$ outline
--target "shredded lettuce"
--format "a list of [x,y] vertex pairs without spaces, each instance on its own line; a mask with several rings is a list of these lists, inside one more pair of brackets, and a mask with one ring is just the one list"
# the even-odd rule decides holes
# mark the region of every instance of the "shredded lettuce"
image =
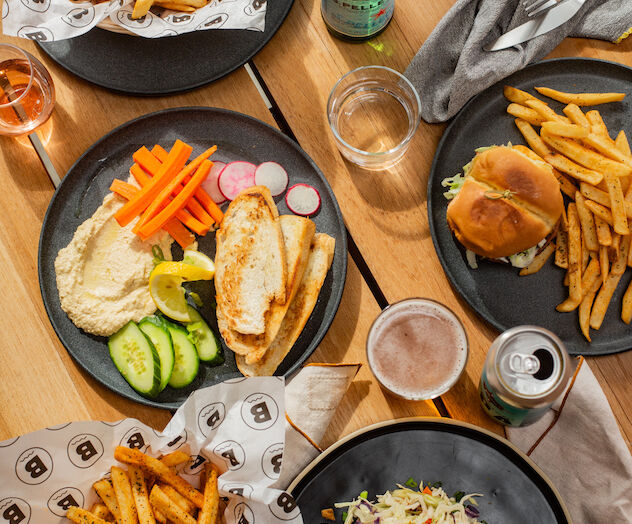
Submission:
[[528,266],[533,260],[537,254],[539,250],[544,244],[547,241],[544,239],[536,245],[523,251],[507,257],[508,262],[513,266],[519,268],[523,268]]
[[458,193],[464,184],[466,175],[460,173],[452,177],[448,177],[442,180],[441,185],[448,188],[448,191],[444,192],[443,195],[447,200],[453,199]]

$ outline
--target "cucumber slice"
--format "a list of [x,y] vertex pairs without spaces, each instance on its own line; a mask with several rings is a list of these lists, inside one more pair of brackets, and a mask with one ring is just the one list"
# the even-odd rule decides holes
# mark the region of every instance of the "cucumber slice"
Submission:
[[195,378],[198,372],[199,366],[199,358],[194,345],[188,338],[188,331],[181,326],[167,321],[165,321],[172,339],[173,347],[175,355],[175,360],[173,370],[168,385],[174,388],[182,388],[190,384]]
[[196,309],[188,305],[188,312],[192,321],[185,326],[189,333],[189,338],[194,344],[200,360],[205,362],[213,366],[221,365],[224,361],[223,351],[221,345],[217,336]]
[[170,334],[166,324],[163,319],[154,315],[143,318],[138,325],[141,330],[152,342],[159,356],[161,373],[161,379],[159,391],[162,391],[168,383],[171,376],[175,360],[175,355]]
[[108,344],[110,355],[116,367],[133,389],[142,395],[150,398],[158,395],[161,381],[161,371],[159,355],[149,338],[143,333],[135,322],[131,321],[117,332],[109,337]]

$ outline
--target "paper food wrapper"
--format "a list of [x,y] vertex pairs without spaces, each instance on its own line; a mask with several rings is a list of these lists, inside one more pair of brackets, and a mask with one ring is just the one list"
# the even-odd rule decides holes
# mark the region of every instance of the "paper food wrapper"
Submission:
[[0,443],[0,523],[25,524],[68,522],[64,517],[68,508],[74,504],[88,509],[98,499],[91,485],[101,478],[109,477],[111,465],[121,465],[113,457],[115,447],[119,445],[136,448],[155,457],[180,449],[193,456],[190,462],[180,467],[179,473],[193,485],[199,487],[198,475],[206,461],[214,463],[220,470],[218,485],[220,496],[227,497],[224,515],[228,524],[303,524],[299,509],[290,494],[271,487],[280,477],[285,435],[284,377],[256,377],[234,379],[194,392],[178,410],[161,434],[135,419],[125,419],[114,423],[98,422],[74,422],[44,429]]
[[149,12],[146,16],[135,20],[131,18],[134,0],[112,0],[96,4],[86,1],[56,0],[1,0],[2,4],[2,24],[4,34],[35,40],[39,42],[47,42],[75,37],[85,33],[107,18],[116,25],[140,36],[150,38],[173,36],[194,31],[213,29],[245,29],[263,32],[265,26],[266,0],[211,0],[209,4],[190,13],[178,12],[159,8],[160,15]]

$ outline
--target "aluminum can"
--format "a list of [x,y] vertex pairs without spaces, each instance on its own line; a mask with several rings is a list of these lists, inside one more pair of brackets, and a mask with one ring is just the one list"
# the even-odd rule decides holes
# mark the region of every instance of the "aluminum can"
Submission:
[[375,36],[386,28],[393,16],[395,0],[321,0],[321,14],[328,29],[333,35],[346,40],[354,40],[359,41],[368,39]]
[[565,391],[571,376],[571,361],[563,344],[557,336],[548,330],[534,326],[518,326],[506,331],[496,338],[489,349],[479,385],[479,393],[483,407],[490,416],[502,424],[516,427],[528,425],[538,420]]

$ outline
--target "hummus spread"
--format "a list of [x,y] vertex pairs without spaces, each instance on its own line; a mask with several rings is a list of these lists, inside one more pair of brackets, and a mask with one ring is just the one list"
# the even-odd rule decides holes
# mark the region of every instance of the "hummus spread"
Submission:
[[135,221],[122,229],[113,217],[126,201],[114,194],[108,194],[101,205],[92,216],[78,227],[69,245],[59,251],[55,261],[56,279],[62,308],[77,327],[95,335],[110,336],[131,320],[137,321],[155,312],[156,308],[148,288],[149,276],[154,266],[153,262],[152,245],[159,245],[166,259],[171,261],[171,246],[173,239],[162,230],[146,241],[142,241],[132,230]]

